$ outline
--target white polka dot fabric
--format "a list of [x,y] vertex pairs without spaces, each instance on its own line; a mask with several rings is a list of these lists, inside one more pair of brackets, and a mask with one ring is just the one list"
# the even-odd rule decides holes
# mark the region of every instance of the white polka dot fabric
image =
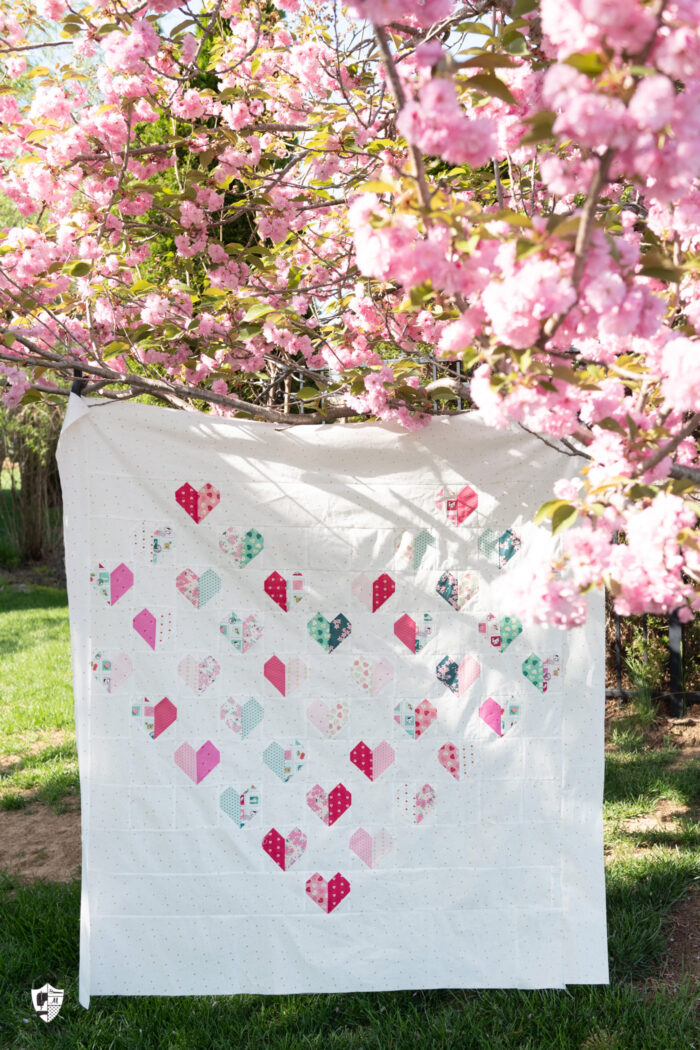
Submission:
[[531,524],[556,477],[573,474],[578,465],[524,432],[493,432],[472,415],[436,420],[416,434],[380,424],[278,427],[133,404],[90,404],[72,396],[60,444],[83,823],[80,995],[153,995],[327,992],[448,987],[550,987],[607,981],[601,809],[603,770],[603,602],[591,599],[587,626],[571,632],[527,627],[495,596],[494,583],[522,560],[549,557],[550,531]]

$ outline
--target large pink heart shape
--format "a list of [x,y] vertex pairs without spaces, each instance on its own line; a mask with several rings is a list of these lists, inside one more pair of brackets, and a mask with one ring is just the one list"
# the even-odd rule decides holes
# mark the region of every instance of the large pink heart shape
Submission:
[[450,775],[459,781],[463,774],[467,774],[469,770],[474,764],[474,744],[465,744],[460,747],[448,741],[438,751],[438,761]]
[[195,784],[199,784],[220,762],[220,752],[211,741],[206,741],[197,751],[187,742],[183,743],[174,753],[174,759],[176,764]]
[[306,677],[308,669],[301,659],[294,657],[290,658],[286,664],[276,656],[271,656],[264,665],[264,677],[284,696],[294,691],[303,682]]
[[354,832],[349,841],[350,848],[370,869],[379,865],[383,859],[393,847],[395,842],[394,837],[387,831],[383,829],[373,836],[363,828],[359,828]]
[[350,808],[352,799],[351,793],[343,784],[339,783],[328,793],[318,784],[314,785],[307,793],[306,797],[307,805],[326,825],[331,826]]
[[428,614],[423,614],[422,621],[416,622],[409,614],[404,614],[394,623],[394,635],[414,654],[423,649],[431,637],[433,632],[432,617]]
[[331,738],[341,731],[348,721],[350,708],[346,701],[337,701],[331,708],[323,700],[317,699],[309,705],[306,712],[309,721],[325,738]]
[[198,491],[187,481],[175,493],[176,501],[197,525],[220,503],[220,493],[208,482]]
[[372,751],[364,741],[360,741],[350,752],[350,761],[372,781],[378,779],[393,763],[396,757],[394,750],[387,741],[382,741]]
[[350,892],[350,882],[338,872],[328,882],[318,873],[314,873],[306,882],[306,892],[319,906],[322,910],[328,914],[333,911]]

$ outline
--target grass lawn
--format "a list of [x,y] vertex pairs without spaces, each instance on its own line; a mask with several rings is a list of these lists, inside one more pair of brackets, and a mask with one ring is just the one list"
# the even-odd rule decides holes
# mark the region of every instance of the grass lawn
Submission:
[[[682,762],[671,743],[649,748],[644,726],[631,718],[616,730],[607,765],[605,812],[611,987],[575,987],[563,992],[450,991],[274,997],[95,999],[88,1013],[77,1004],[79,882],[34,882],[0,874],[0,1048],[7,1050],[43,1047],[100,1050],[137,1047],[194,1050],[231,1047],[237,1050],[337,1050],[423,1050],[455,1047],[470,1050],[700,1050],[696,988],[689,979],[669,983],[660,978],[674,928],[668,917],[700,873],[700,831],[696,822],[700,793],[700,761]],[[75,808],[78,787],[72,718],[67,611],[64,592],[43,588],[18,589],[0,584],[0,808],[47,807],[53,812]],[[33,1014],[29,990],[49,980],[67,992],[61,1015],[48,1026]],[[3,866],[2,818],[21,815],[0,813],[0,870]],[[663,823],[650,818],[655,811],[666,814]]]

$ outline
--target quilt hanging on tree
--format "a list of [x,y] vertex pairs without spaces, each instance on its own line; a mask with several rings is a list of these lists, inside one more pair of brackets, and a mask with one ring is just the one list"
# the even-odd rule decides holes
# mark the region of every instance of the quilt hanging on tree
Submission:
[[279,427],[134,404],[92,404],[72,396],[60,443],[81,793],[83,842],[80,995],[153,995],[329,992],[450,987],[551,987],[608,981],[602,839],[604,659],[602,600],[593,597],[586,626],[569,632],[523,625],[494,584],[522,560],[550,558],[551,532],[531,522],[555,480],[579,467],[525,432],[491,430],[475,414],[438,420],[413,434],[385,424]]

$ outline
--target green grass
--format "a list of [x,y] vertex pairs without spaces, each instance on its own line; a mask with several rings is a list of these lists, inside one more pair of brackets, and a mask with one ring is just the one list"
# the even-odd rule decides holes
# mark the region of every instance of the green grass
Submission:
[[78,776],[75,743],[67,601],[65,591],[41,587],[13,587],[0,581],[0,808],[17,808],[37,799],[59,808],[78,793]]
[[[445,991],[277,997],[97,998],[87,1013],[77,1003],[79,884],[27,883],[0,876],[0,1046],[2,1050],[156,1048],[199,1050],[222,1047],[243,1050],[560,1050],[698,1050],[696,995],[689,983],[668,993],[644,981],[656,975],[669,945],[668,913],[700,873],[699,829],[695,819],[700,798],[700,763],[679,767],[674,749],[650,750],[638,725],[620,729],[607,762],[605,814],[611,987],[573,987],[563,992]],[[15,762],[0,783],[9,789],[4,806],[23,804],[27,795],[60,805],[77,790],[65,594],[40,587],[23,592],[0,587],[0,755],[14,755],[30,745],[35,753]],[[28,990],[48,980],[67,991],[61,1015],[48,1027],[34,1015]],[[650,812],[663,800],[684,811],[666,825],[649,831],[630,831],[626,822]],[[48,742],[47,736],[58,729],[66,739]]]

